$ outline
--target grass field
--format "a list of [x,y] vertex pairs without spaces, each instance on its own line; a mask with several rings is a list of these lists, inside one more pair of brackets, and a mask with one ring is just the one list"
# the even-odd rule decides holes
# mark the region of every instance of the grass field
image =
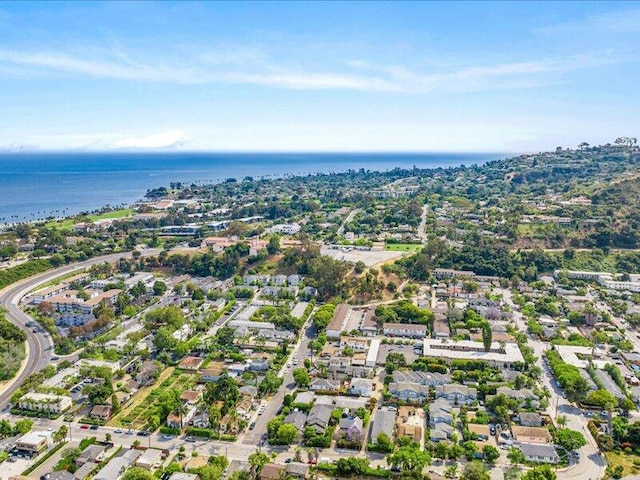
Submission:
[[[132,215],[133,211],[132,209],[122,209],[109,212],[101,214],[89,215],[88,217],[93,221],[109,219],[117,219],[127,217]],[[67,219],[49,222],[45,226],[49,228],[66,229],[71,228],[76,222],[78,224],[77,217]]]
[[386,244],[385,246],[385,250],[390,251],[419,251],[424,247],[420,244]]
[[618,465],[622,465],[624,469],[623,477],[630,475],[636,475],[640,470],[640,466],[634,465],[634,460],[640,464],[640,456],[632,454],[627,454],[622,452],[618,453],[611,451],[609,452],[605,452],[605,456],[610,467],[614,468]]

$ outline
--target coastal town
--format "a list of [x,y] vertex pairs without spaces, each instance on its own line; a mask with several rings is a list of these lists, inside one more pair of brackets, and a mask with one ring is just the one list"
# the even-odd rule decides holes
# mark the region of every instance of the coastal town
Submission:
[[231,178],[217,184],[171,184],[148,192],[145,199],[131,206],[10,226],[2,233],[2,333],[3,382],[0,386],[0,477],[4,479],[107,480],[160,478],[172,480],[265,480],[333,478],[469,479],[580,479],[619,478],[640,472],[640,237],[637,226],[638,159],[637,142],[622,138],[611,144],[522,156],[481,166],[314,175],[273,179]]

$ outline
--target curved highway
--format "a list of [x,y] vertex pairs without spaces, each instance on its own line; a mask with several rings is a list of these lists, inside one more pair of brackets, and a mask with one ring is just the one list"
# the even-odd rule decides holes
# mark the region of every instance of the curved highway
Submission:
[[[18,375],[4,385],[3,390],[0,394],[0,411],[6,407],[12,395],[27,377],[40,370],[50,363],[54,354],[54,348],[51,336],[44,329],[38,328],[36,333],[26,325],[34,319],[22,311],[19,306],[20,300],[36,287],[47,283],[57,277],[98,264],[106,262],[114,262],[122,258],[131,257],[132,252],[123,252],[94,258],[55,269],[27,278],[0,291],[0,304],[6,311],[6,318],[27,333],[28,349],[26,363]],[[149,250],[142,253],[148,255],[157,253],[157,249]]]

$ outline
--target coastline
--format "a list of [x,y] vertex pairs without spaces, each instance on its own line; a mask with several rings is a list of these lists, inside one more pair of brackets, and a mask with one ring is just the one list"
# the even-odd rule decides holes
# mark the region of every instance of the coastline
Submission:
[[419,168],[424,169],[453,168],[465,165],[481,164],[494,159],[504,158],[505,154],[380,153],[337,153],[231,154],[171,153],[123,154],[76,153],[64,154],[51,153],[35,154],[0,154],[0,186],[5,194],[0,202],[0,229],[20,223],[34,223],[68,218],[83,213],[92,213],[107,208],[126,208],[142,200],[149,189],[168,186],[171,182],[205,184],[221,183],[228,178],[278,179],[284,177],[343,173],[362,169],[379,172],[389,171],[398,168],[404,169]]

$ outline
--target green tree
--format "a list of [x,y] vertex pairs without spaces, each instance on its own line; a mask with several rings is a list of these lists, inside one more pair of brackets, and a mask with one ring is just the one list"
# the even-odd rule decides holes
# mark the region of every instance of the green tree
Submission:
[[488,322],[483,322],[482,329],[482,338],[484,349],[485,351],[489,351],[491,347],[492,341],[492,333],[491,328]]
[[163,295],[167,290],[167,286],[164,282],[157,280],[159,281],[155,281],[153,285],[153,289],[154,295],[159,296]]
[[279,443],[288,445],[292,444],[295,440],[298,432],[295,426],[291,424],[282,424],[278,429],[277,434],[277,438]]
[[402,468],[404,470],[413,470],[422,471],[425,466],[431,464],[431,457],[429,453],[425,451],[421,451],[417,445],[407,445],[399,448],[387,457],[387,462],[392,465]]
[[15,422],[13,429],[13,435],[23,435],[31,430],[33,426],[34,422],[28,419],[22,419]]
[[384,453],[389,453],[393,451],[394,444],[390,437],[386,433],[382,432],[377,436],[375,446],[377,451]]
[[567,450],[571,451],[576,450],[587,444],[584,436],[581,432],[573,430],[567,428],[563,428],[555,431],[555,442]]
[[263,467],[270,461],[270,457],[266,454],[262,452],[257,452],[257,451],[249,455],[248,460],[253,472],[255,476],[259,475]]
[[129,468],[126,472],[122,478],[122,480],[156,480],[156,477],[150,472],[140,467],[134,466],[136,467]]
[[308,387],[311,381],[309,374],[306,368],[298,368],[293,370],[293,376],[295,381],[299,386],[304,387]]
[[512,464],[516,466],[524,463],[525,459],[524,455],[522,453],[519,449],[515,447],[511,447],[508,452],[507,457]]
[[542,465],[534,467],[526,472],[521,476],[521,480],[556,480],[557,478],[556,473],[551,466],[547,465]]
[[491,445],[485,445],[482,450],[483,458],[486,463],[492,464],[499,458],[500,454],[497,448]]
[[477,461],[473,461],[468,463],[465,467],[461,476],[461,480],[490,480],[490,475],[485,466],[481,462]]

